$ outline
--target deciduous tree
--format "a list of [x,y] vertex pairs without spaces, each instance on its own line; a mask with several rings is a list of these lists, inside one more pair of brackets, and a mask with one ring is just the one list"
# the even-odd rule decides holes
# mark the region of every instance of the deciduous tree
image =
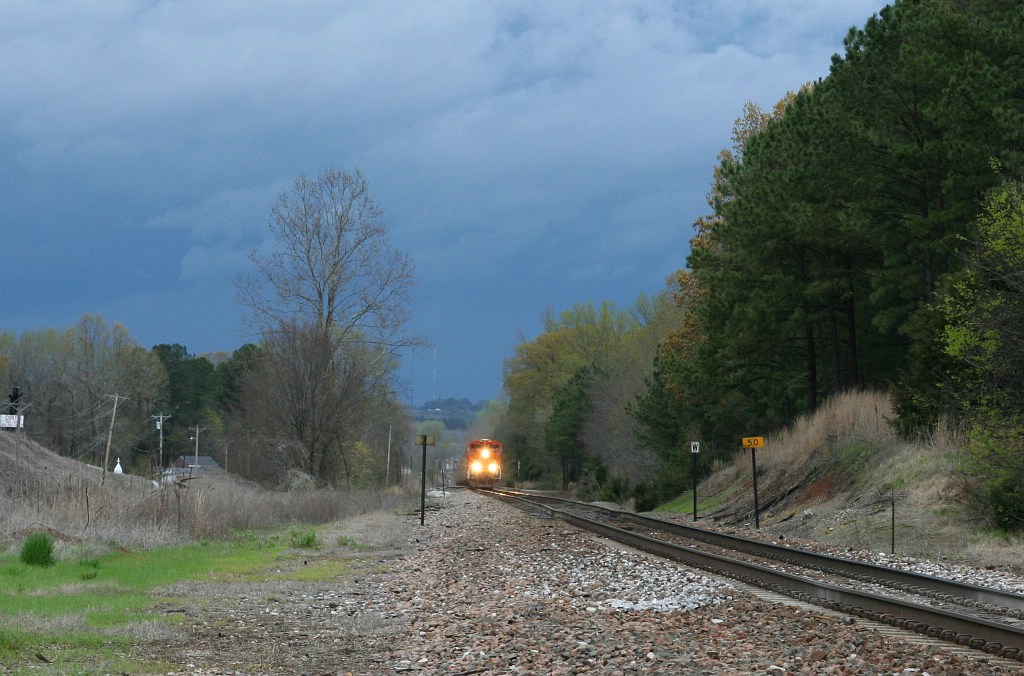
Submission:
[[258,428],[263,438],[279,440],[273,446],[281,460],[298,466],[321,481],[334,482],[364,475],[353,466],[355,444],[360,441],[378,387],[385,393],[393,392],[390,382],[395,364],[392,355],[400,348],[417,342],[403,335],[413,274],[410,258],[390,247],[380,209],[371,198],[363,175],[329,170],[313,178],[299,177],[271,210],[270,226],[274,247],[269,254],[251,253],[255,271],[239,281],[240,298],[251,310],[263,338],[261,361],[251,383],[247,382],[242,403],[248,425]]

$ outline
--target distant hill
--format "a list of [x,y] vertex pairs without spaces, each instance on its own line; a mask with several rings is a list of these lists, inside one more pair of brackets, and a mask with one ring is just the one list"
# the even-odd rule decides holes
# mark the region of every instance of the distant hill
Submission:
[[467,429],[472,422],[476,420],[478,414],[485,402],[474,403],[467,399],[446,398],[427,401],[421,406],[410,411],[416,421],[438,420],[444,423],[447,429]]

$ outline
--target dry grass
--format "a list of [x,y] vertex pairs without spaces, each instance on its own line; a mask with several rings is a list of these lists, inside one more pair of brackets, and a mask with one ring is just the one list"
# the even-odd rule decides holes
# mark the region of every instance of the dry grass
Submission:
[[788,429],[766,439],[767,452],[763,453],[763,470],[768,477],[784,475],[793,465],[805,465],[834,459],[839,451],[852,445],[866,445],[878,449],[890,448],[899,442],[888,421],[892,416],[891,404],[885,395],[877,392],[849,392],[828,400],[814,415],[802,416]]
[[[926,558],[939,558],[1015,568],[1024,572],[1024,539],[992,533],[971,508],[969,491],[957,472],[964,438],[955,430],[943,425],[928,439],[916,444],[901,439],[888,423],[893,414],[887,395],[876,392],[850,392],[830,400],[816,414],[799,419],[789,429],[766,438],[765,448],[757,450],[760,520],[763,529],[792,536],[818,539],[837,545],[888,552],[892,547],[894,510],[896,519],[895,553]],[[727,524],[753,523],[753,485],[750,452],[738,451],[730,462],[723,463],[698,489],[698,495],[712,503],[715,495],[728,496],[714,516]]]
[[[779,433],[766,436],[765,447],[757,451],[758,480],[766,495],[784,492],[805,481],[804,491],[816,498],[828,498],[835,490],[848,484],[858,465],[867,461],[871,452],[895,447],[900,442],[887,421],[892,415],[891,405],[886,395],[876,392],[848,392],[826,402],[815,414],[801,417],[789,428]],[[730,463],[722,463],[700,488],[706,494],[716,494],[738,484],[748,483],[752,486],[752,463],[749,451],[737,450]],[[725,511],[748,511],[753,509],[752,494],[748,504],[735,505]],[[821,467],[831,467],[840,472],[840,477],[820,472]]]
[[17,434],[0,434],[0,548],[18,545],[26,532],[45,528],[56,536],[58,555],[66,549],[101,550],[116,547],[135,549],[221,536],[233,531],[293,524],[320,524],[380,510],[410,509],[415,500],[411,493],[399,490],[313,490],[282,492],[268,491],[226,475],[200,475],[188,481],[162,486],[142,477],[109,473],[58,455]]

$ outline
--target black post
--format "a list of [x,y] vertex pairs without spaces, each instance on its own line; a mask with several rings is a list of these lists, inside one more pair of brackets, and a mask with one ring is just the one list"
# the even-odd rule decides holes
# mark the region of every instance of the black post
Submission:
[[693,503],[693,521],[696,522],[697,518],[697,479],[696,475],[697,465],[697,452],[691,452],[692,462],[692,481]]
[[755,524],[755,528],[759,530],[759,520],[758,497],[757,467],[756,464],[756,448],[751,448],[753,471],[754,506]]
[[426,469],[426,455],[427,439],[425,435],[423,438],[422,451],[422,461],[421,484],[421,517],[420,522],[421,526],[424,525],[425,511]]
[[892,487],[891,498],[891,554],[895,555],[895,489]]

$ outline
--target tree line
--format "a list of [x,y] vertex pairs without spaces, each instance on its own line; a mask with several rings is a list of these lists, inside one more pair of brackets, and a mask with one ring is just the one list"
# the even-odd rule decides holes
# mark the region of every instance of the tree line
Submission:
[[396,478],[401,464],[390,459],[390,438],[408,438],[412,421],[397,398],[397,351],[421,342],[405,333],[409,290],[414,280],[409,258],[390,247],[381,211],[369,195],[364,176],[330,169],[315,177],[298,177],[272,208],[268,226],[275,246],[269,253],[251,252],[253,272],[238,279],[239,300],[250,310],[249,320],[259,339],[228,354],[196,355],[180,344],[162,344],[144,349],[123,326],[86,314],[72,328],[0,333],[0,378],[22,394],[16,406],[25,417],[25,432],[54,451],[100,465],[107,461],[107,444],[128,470],[147,475],[177,458],[209,454],[234,473],[268,485],[382,485]]
[[[708,198],[710,213],[694,222],[690,253],[655,304],[664,320],[651,324],[629,320],[631,313],[580,316],[580,307],[546,323],[539,338],[522,341],[506,364],[505,385],[510,399],[504,430],[538,473],[573,481],[588,473],[600,491],[631,495],[651,505],[687,484],[689,442],[700,439],[703,456],[732,453],[741,437],[782,428],[837,393],[860,387],[891,391],[903,433],[913,436],[946,419],[969,430],[968,458],[988,509],[1000,526],[1021,527],[1024,472],[1018,385],[1023,364],[1018,347],[1019,275],[1020,180],[1024,148],[1024,5],[1012,0],[898,0],[849,33],[826,78],[800,87],[768,111],[750,103],[734,126],[733,145],[720,153]],[[646,374],[645,382],[627,381],[617,369],[626,360]],[[615,462],[602,444],[617,434],[622,441]],[[589,349],[594,335],[603,336],[603,353]],[[605,423],[612,427],[596,439],[592,432]]]

